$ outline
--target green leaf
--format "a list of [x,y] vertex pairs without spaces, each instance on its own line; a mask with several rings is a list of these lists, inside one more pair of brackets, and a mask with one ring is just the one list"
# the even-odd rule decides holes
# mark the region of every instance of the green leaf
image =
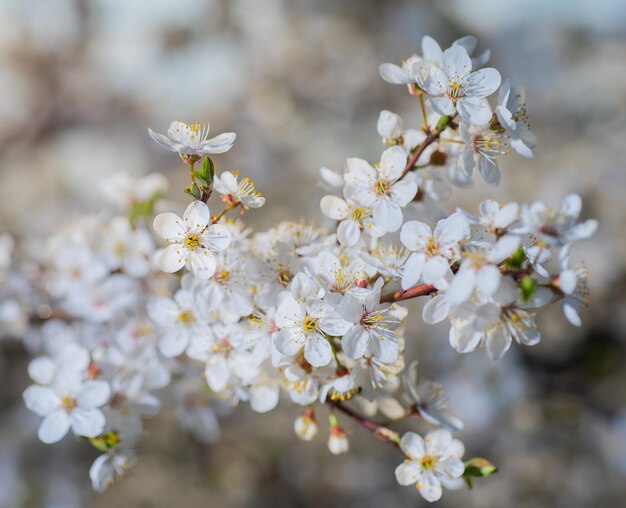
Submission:
[[200,199],[201,193],[197,185],[193,184],[183,190],[186,194],[188,194],[196,199]]
[[532,277],[527,275],[521,280],[520,284],[520,288],[524,301],[528,301],[534,296],[536,289],[536,281]]
[[100,451],[105,452],[113,448],[118,445],[121,441],[120,435],[116,432],[108,432],[89,439],[89,441],[94,447]]
[[525,261],[526,257],[522,248],[520,246],[504,263],[505,267],[512,269],[519,269],[523,262]]
[[209,157],[205,157],[202,168],[201,172],[201,176],[208,182],[212,182],[215,174],[215,166],[213,162]]
[[485,458],[475,457],[465,462],[465,469],[463,476],[469,488],[472,488],[472,477],[487,477],[497,472],[498,471],[495,465]]
[[208,186],[208,182],[201,172],[194,171],[193,174],[199,188],[205,188]]

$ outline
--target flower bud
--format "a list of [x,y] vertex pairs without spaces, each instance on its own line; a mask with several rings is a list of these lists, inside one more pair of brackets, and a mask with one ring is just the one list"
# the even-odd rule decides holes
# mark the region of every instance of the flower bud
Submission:
[[342,428],[338,426],[331,426],[330,433],[328,441],[328,448],[332,454],[337,455],[348,452],[349,448],[349,443],[346,432]]
[[387,141],[393,141],[401,137],[403,133],[403,123],[401,118],[397,114],[384,110],[380,112],[377,124],[377,130],[380,136],[384,138]]
[[366,288],[368,283],[368,278],[366,273],[362,271],[360,271],[355,274],[355,278],[354,282],[356,287],[362,288]]
[[315,419],[314,414],[311,410],[306,410],[303,415],[299,416],[294,423],[294,429],[297,436],[301,439],[305,441],[311,441],[317,435],[318,431],[318,425]]

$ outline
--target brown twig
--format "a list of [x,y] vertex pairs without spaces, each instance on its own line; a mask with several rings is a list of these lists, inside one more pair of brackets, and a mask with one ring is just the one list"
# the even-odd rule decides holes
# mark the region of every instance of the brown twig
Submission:
[[431,295],[438,290],[435,286],[427,284],[420,284],[405,290],[399,290],[392,293],[381,295],[380,302],[383,303],[389,303],[402,301],[421,296]]

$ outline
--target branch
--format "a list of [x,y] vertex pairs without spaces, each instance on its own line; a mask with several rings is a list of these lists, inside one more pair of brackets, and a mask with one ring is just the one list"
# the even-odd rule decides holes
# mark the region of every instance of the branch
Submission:
[[360,415],[346,406],[342,402],[336,401],[328,401],[327,403],[330,409],[336,409],[353,420],[364,428],[375,434],[376,438],[386,442],[402,453],[399,447],[400,439],[400,435],[396,432],[365,417]]
[[381,295],[380,299],[380,303],[390,303],[402,301],[414,298],[416,297],[430,295],[438,291],[435,286],[427,284],[420,284],[405,290],[399,290],[392,293]]

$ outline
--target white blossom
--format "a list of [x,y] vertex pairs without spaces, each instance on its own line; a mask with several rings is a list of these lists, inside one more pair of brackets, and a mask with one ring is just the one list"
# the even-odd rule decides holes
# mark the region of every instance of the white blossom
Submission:
[[214,252],[218,252],[227,248],[232,240],[228,228],[220,224],[210,224],[211,218],[208,206],[200,201],[194,201],[187,208],[182,219],[175,214],[169,212],[157,215],[154,220],[154,228],[159,235],[170,244],[157,255],[156,261],[160,269],[169,273],[176,272],[187,264],[197,277],[209,278],[215,273],[216,263]]
[[176,121],[171,123],[166,135],[160,134],[148,128],[150,135],[154,141],[167,150],[178,153],[182,155],[189,155],[204,156],[212,154],[218,154],[226,152],[232,147],[236,137],[236,133],[224,133],[212,138],[208,138],[210,127],[208,123],[202,123],[186,124],[180,121]]

